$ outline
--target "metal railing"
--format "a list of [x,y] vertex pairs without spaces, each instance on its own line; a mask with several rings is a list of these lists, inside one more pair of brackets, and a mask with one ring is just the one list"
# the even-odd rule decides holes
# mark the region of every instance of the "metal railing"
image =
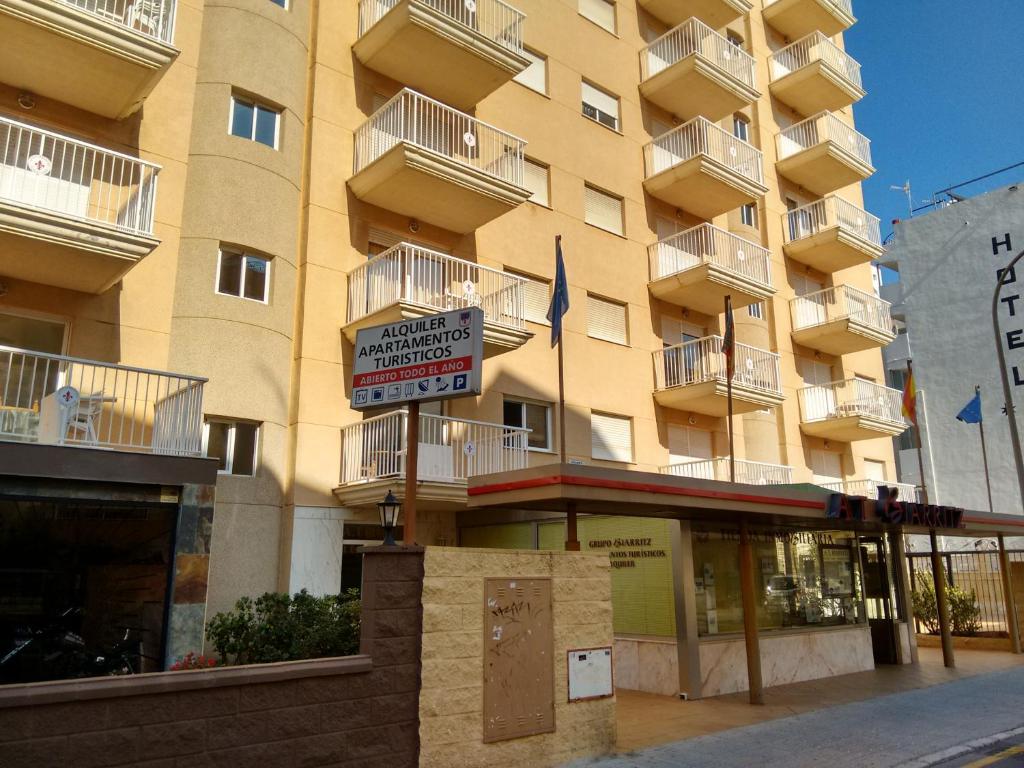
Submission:
[[[833,6],[843,13],[851,16],[853,15],[852,0],[825,0],[826,4]],[[765,0],[764,5],[766,9],[780,0]]]
[[525,279],[408,243],[401,243],[372,258],[348,275],[347,322],[351,323],[401,301],[440,311],[446,311],[470,307],[481,307],[486,321],[516,329],[525,329],[524,306]]
[[355,133],[354,173],[358,173],[385,154],[399,143],[408,143],[439,154],[520,187],[524,181],[524,155],[525,141],[479,120],[409,89],[403,89],[369,118]]
[[[525,14],[500,0],[409,0],[433,9],[513,52],[522,55],[523,49],[522,37]],[[359,37],[363,35],[403,0],[359,0]]]
[[[754,485],[775,485],[792,483],[792,466],[742,460],[735,460],[735,482]],[[675,476],[728,482],[730,477],[728,456],[681,463],[661,467],[659,471],[663,474]]]
[[[723,341],[722,336],[709,336],[655,351],[653,355],[657,391],[714,381],[727,381],[726,357],[722,351]],[[782,394],[778,354],[744,344],[736,343],[733,383],[778,395]]]
[[821,32],[816,31],[772,54],[770,61],[771,77],[773,82],[793,72],[818,61],[830,67],[840,76],[859,89],[863,88],[860,64]]
[[654,41],[640,52],[642,80],[650,78],[691,55],[699,56],[716,68],[723,71],[750,88],[755,88],[755,60],[750,55],[705,24],[695,18],[690,18]]
[[165,372],[142,369],[0,346],[0,440],[189,456],[201,456],[203,419],[202,398],[205,379]]
[[871,499],[878,499],[878,487],[895,487],[899,490],[898,500],[921,503],[921,496],[919,488],[912,484],[885,481],[867,480],[854,480],[826,483],[822,483],[820,487],[854,496],[862,496]]
[[[426,414],[420,414],[417,473],[419,480],[456,483],[465,482],[468,477],[526,468],[528,458],[528,429]],[[408,413],[403,410],[380,415],[347,426],[342,429],[342,448],[341,485],[404,477],[406,465]]]
[[177,0],[58,0],[63,4],[76,8],[103,20],[129,29],[168,44],[173,42]]
[[652,280],[657,280],[707,263],[714,264],[771,289],[770,252],[766,248],[710,224],[705,223],[684,231],[653,244],[648,249]]
[[645,170],[648,178],[700,155],[727,166],[731,170],[758,184],[763,184],[763,156],[759,150],[703,117],[697,117],[680,126],[661,135],[644,147]]
[[0,198],[24,206],[98,223],[137,235],[152,236],[158,165],[9,119],[0,116]]
[[824,198],[784,213],[785,229],[785,242],[791,242],[816,235],[820,232],[837,226],[876,246],[881,246],[880,223],[878,218],[858,207],[834,195]]
[[845,285],[841,285],[794,298],[790,303],[794,331],[808,328],[842,319],[849,319],[879,331],[892,333],[893,325],[889,304],[870,293]]
[[777,136],[778,159],[782,160],[826,142],[832,142],[867,165],[871,165],[871,155],[870,140],[830,112],[824,111],[781,131]]
[[854,378],[824,385],[801,388],[798,393],[802,421],[806,423],[854,416],[874,418],[894,424],[906,424],[902,415],[902,391],[858,378]]

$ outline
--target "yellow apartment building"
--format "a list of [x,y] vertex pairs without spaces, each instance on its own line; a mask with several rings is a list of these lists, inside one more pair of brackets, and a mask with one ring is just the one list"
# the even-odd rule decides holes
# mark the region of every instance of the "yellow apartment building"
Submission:
[[886,387],[880,348],[894,338],[888,304],[878,298],[871,262],[883,253],[878,220],[864,209],[859,183],[873,172],[869,140],[854,127],[853,107],[864,94],[859,64],[843,49],[843,32],[856,21],[848,0],[187,0],[0,0],[0,428],[0,563],[0,579],[23,597],[0,609],[0,641],[7,644],[17,625],[81,608],[79,630],[98,639],[129,620],[142,626],[154,667],[202,644],[203,620],[245,596],[274,590],[331,592],[359,582],[357,546],[380,538],[375,504],[404,477],[406,415],[395,407],[362,414],[349,408],[352,343],[359,327],[463,307],[481,307],[486,318],[483,396],[424,406],[420,424],[420,544],[465,542],[467,478],[558,462],[556,355],[547,322],[556,235],[561,235],[572,305],[563,325],[568,463],[713,481],[729,480],[723,330],[725,296],[732,296],[737,340],[734,427],[737,482],[746,485],[814,484],[865,496],[895,476],[892,437],[905,430],[898,392]]

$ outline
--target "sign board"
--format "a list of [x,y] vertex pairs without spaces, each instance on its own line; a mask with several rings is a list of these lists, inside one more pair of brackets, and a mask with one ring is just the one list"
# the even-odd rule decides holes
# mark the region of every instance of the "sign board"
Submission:
[[578,702],[593,699],[612,697],[613,693],[612,647],[572,650],[568,651],[568,702]]
[[552,600],[552,583],[550,578],[484,578],[483,741],[489,743],[554,731],[554,646]]
[[483,338],[483,310],[473,307],[358,330],[355,343],[351,407],[356,410],[407,403],[413,401],[431,401],[481,394]]

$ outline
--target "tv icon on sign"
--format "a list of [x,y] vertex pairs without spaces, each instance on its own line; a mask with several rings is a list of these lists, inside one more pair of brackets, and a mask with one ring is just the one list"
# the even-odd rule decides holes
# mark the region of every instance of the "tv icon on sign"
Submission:
[[367,403],[368,397],[368,390],[362,389],[356,391],[354,401],[356,405],[363,405]]
[[467,389],[468,385],[468,378],[467,374],[458,374],[453,377],[453,390],[458,391]]
[[384,399],[384,387],[375,387],[371,392],[371,402],[382,402]]

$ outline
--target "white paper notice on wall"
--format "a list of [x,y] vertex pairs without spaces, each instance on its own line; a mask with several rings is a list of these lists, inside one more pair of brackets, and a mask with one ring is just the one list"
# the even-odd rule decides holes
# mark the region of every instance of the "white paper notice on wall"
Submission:
[[609,697],[613,696],[612,647],[600,647],[596,648],[569,650],[567,654],[568,660],[568,699],[569,703]]

